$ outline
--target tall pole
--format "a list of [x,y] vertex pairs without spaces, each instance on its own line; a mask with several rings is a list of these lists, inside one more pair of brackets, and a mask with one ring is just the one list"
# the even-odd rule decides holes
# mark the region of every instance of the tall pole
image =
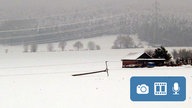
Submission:
[[157,0],[155,0],[155,5],[154,3],[155,7],[154,5],[155,10],[154,8],[154,16],[155,14],[154,18],[155,17],[154,21],[155,25],[154,23],[155,28],[154,26],[153,37],[153,41],[152,39],[153,44],[158,43],[157,34],[158,20],[158,4]]

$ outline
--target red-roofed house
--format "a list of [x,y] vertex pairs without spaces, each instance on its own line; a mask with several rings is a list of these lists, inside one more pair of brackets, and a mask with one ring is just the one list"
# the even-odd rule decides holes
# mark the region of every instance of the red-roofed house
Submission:
[[149,55],[146,53],[129,53],[126,57],[122,59],[122,68],[137,67],[147,67],[160,66],[164,65],[165,59],[163,58],[154,58]]

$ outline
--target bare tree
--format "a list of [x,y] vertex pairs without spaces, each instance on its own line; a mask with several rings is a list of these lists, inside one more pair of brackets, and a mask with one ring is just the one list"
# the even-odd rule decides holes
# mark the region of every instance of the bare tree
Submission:
[[30,48],[31,53],[32,52],[36,52],[38,47],[38,45],[36,44],[32,44]]
[[82,49],[83,48],[83,44],[79,41],[78,41],[72,46],[78,50]]
[[29,48],[28,44],[24,44],[23,47],[24,48],[24,52],[28,52]]
[[174,59],[175,59],[179,58],[179,54],[177,50],[174,49],[172,53]]
[[59,41],[58,47],[61,48],[61,49],[63,52],[67,44],[66,41],[61,41],[60,43]]
[[52,43],[48,43],[47,45],[47,49],[50,53],[51,52],[54,50],[54,47]]

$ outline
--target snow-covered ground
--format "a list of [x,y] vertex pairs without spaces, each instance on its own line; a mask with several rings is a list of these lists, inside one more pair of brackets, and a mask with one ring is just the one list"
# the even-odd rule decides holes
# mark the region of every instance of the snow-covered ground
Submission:
[[[75,42],[79,41],[83,44],[83,48],[80,50],[88,50],[88,44],[89,42],[93,42],[100,47],[101,50],[107,50],[111,49],[114,43],[114,42],[119,35],[104,35],[104,36],[88,38],[84,38],[75,40],[66,41],[66,44],[65,51],[72,51],[77,50],[72,46],[76,43]],[[23,52],[24,50],[23,45],[20,45],[16,46],[0,46],[0,53],[5,53],[5,50],[8,49],[8,52]],[[145,47],[148,47],[148,43],[140,40],[137,35],[131,35],[131,36],[133,39],[136,45],[141,44]],[[46,52],[47,50],[47,46],[49,45],[45,44],[39,44],[37,50],[40,52]],[[60,51],[62,50],[58,47],[58,43],[52,43],[53,47],[53,51]],[[28,48],[30,51],[30,46]]]
[[[164,107],[175,108],[190,108],[192,101],[192,72],[192,66],[172,67],[139,68],[133,68],[125,69],[121,68],[121,58],[125,57],[129,52],[144,51],[145,49],[126,49],[122,50],[111,50],[89,51],[75,51],[53,52],[48,52],[26,53],[19,52],[0,53],[0,108],[78,108],[76,107],[85,108],[160,108]],[[187,80],[187,94],[186,101],[182,102],[132,102],[130,99],[130,78],[133,76],[185,76]],[[105,69],[105,61],[108,61],[109,69],[109,78],[106,73],[100,73],[92,75],[82,76],[75,77],[70,75],[77,73],[81,73],[94,71],[101,70]]]

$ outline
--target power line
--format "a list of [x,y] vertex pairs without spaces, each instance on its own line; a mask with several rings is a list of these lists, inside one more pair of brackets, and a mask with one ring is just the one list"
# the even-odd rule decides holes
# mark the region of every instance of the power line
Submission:
[[97,61],[93,62],[82,62],[76,63],[62,64],[58,64],[44,65],[37,65],[25,66],[11,67],[0,67],[0,69],[18,69],[22,68],[20,69],[25,68],[38,68],[49,67],[62,66],[76,65],[89,64],[103,63],[103,61]]
[[26,74],[28,73],[24,74],[6,74],[0,75],[0,77],[7,77],[20,76],[29,76],[42,75],[56,74],[69,74],[70,76],[74,73],[84,72],[97,71],[95,70],[83,70],[81,71],[65,71],[55,72],[51,72],[37,73],[30,73]]
[[[55,74],[67,74],[72,73],[70,74],[74,73],[85,72],[96,71],[94,70],[83,70],[79,71],[66,71],[54,72],[50,72],[36,73],[32,73],[18,74],[8,74],[0,75],[0,77],[4,77],[19,76],[27,76],[40,75]],[[13,69],[18,68],[27,68],[42,67],[48,67],[53,66],[66,65],[70,65],[74,66],[75,65],[90,64],[100,63],[104,63],[104,61],[97,61],[95,62],[86,62],[78,63],[64,64],[60,64],[50,65],[46,65],[32,66],[26,66],[18,67],[14,67],[0,68],[1,69],[12,69],[15,68]]]

